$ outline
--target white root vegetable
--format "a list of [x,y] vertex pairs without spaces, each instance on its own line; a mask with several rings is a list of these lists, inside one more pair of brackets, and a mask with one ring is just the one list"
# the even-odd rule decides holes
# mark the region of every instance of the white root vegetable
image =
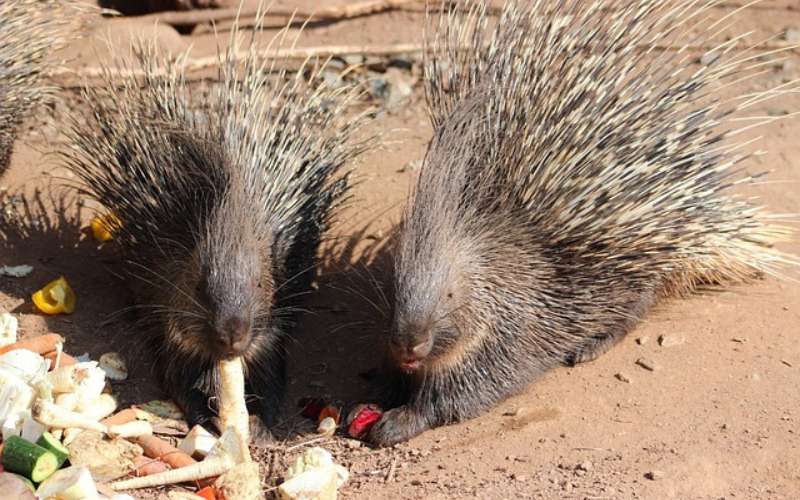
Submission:
[[223,455],[207,459],[201,462],[184,467],[146,476],[124,480],[112,483],[108,486],[115,490],[125,490],[159,486],[184,482],[189,482],[218,476],[225,473],[236,465],[234,459],[228,455]]
[[199,425],[195,425],[181,442],[179,443],[178,448],[188,455],[201,458],[207,456],[210,451],[217,442],[217,438],[210,434],[206,429]]
[[48,373],[47,377],[52,386],[54,392],[59,393],[73,393],[78,389],[81,378],[84,374],[79,362],[78,364],[60,367]]
[[72,411],[76,409],[78,405],[78,398],[75,394],[71,393],[65,393],[55,396],[55,404],[64,409]]
[[114,425],[108,426],[108,435],[113,438],[128,438],[154,434],[152,426],[149,422],[135,420],[124,424]]
[[[245,393],[244,370],[241,358],[237,357],[233,359],[220,361],[218,367],[220,379],[219,396],[219,414],[221,422],[221,428],[225,432],[230,428],[235,429],[241,440],[241,448],[246,450],[249,443],[249,419],[245,399]],[[249,452],[246,452],[243,457],[244,461],[250,461]]]
[[118,407],[116,399],[111,394],[101,394],[92,400],[82,401],[78,398],[76,398],[77,406],[81,413],[89,418],[98,421],[103,419],[114,413]]
[[36,492],[37,498],[47,499],[68,500],[97,500],[99,497],[95,483],[88,468],[84,466],[77,467],[73,466],[57,471],[40,485]]
[[48,427],[63,428],[63,429],[74,428],[92,430],[105,433],[107,430],[106,426],[80,413],[64,409],[51,402],[40,399],[37,399],[33,404],[31,411],[34,419]]

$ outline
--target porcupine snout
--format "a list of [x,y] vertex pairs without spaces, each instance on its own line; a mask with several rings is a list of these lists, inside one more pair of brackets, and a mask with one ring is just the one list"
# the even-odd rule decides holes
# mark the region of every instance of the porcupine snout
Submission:
[[430,326],[423,322],[413,322],[399,325],[395,327],[390,339],[390,352],[395,359],[399,367],[405,371],[412,372],[418,369],[424,360],[428,357],[432,350],[434,342],[434,338]]
[[221,318],[214,326],[215,333],[214,337],[222,353],[228,356],[234,356],[243,353],[249,345],[252,338],[251,321],[240,314]]

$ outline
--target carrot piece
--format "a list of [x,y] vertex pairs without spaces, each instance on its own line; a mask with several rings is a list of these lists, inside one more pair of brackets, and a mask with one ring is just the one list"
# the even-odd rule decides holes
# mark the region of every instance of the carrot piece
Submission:
[[55,334],[47,334],[35,337],[18,341],[12,344],[0,348],[0,355],[4,354],[7,352],[19,349],[26,349],[34,352],[38,354],[45,354],[55,350],[58,343],[63,343],[64,339],[61,335]]
[[[60,367],[66,366],[70,366],[78,363],[77,359],[67,354],[62,352],[60,360]],[[57,351],[53,351],[46,354],[44,354],[44,358],[51,361],[51,366],[55,366],[57,355]]]
[[153,435],[146,435],[135,438],[135,442],[143,448],[145,456],[162,460],[173,468],[180,468],[197,463],[192,457],[176,448],[169,443]]
[[323,408],[318,417],[316,422],[320,423],[323,420],[328,417],[332,418],[337,425],[339,424],[341,416],[338,408],[330,405]]
[[215,490],[212,486],[208,486],[196,492],[196,495],[201,497],[207,500],[216,500],[216,495]]
[[107,426],[118,425],[122,425],[130,422],[136,420],[136,412],[134,409],[128,408],[102,420],[101,423]]
[[136,477],[146,476],[166,471],[168,468],[167,464],[159,460],[143,456],[134,458],[135,472]]

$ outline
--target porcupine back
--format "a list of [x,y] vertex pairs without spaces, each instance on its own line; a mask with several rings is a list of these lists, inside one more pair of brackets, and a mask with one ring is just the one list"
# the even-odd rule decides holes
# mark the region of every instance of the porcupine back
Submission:
[[[107,70],[103,84],[86,88],[84,100],[90,108],[89,119],[75,118],[69,135],[73,147],[65,153],[66,162],[78,176],[84,190],[117,218],[111,220],[115,242],[124,252],[127,269],[139,289],[140,305],[148,344],[158,350],[168,381],[192,379],[188,366],[210,364],[194,326],[181,328],[174,323],[183,315],[205,315],[195,296],[195,281],[204,264],[232,278],[245,271],[236,257],[229,262],[217,262],[222,256],[240,256],[264,251],[265,300],[273,304],[269,318],[255,317],[264,330],[280,332],[292,323],[297,296],[308,286],[320,237],[349,190],[350,180],[344,164],[362,150],[365,142],[349,140],[365,119],[363,114],[342,122],[344,111],[358,92],[349,85],[335,90],[321,81],[320,72],[307,64],[291,77],[277,51],[287,35],[285,30],[267,45],[260,41],[263,18],[262,14],[243,52],[238,27],[232,31],[230,46],[219,53],[219,85],[209,94],[197,95],[187,81],[187,59],[170,60],[145,43],[133,49],[140,68],[130,60]],[[274,334],[257,336],[244,360],[260,363],[252,351],[277,347],[257,344],[277,341]],[[243,281],[210,276],[229,289],[220,291],[235,306],[239,291],[229,284]],[[209,256],[212,262],[203,264],[198,254]],[[213,386],[215,380],[204,380],[203,387]],[[278,368],[262,366],[268,372]]]
[[0,5],[0,174],[8,167],[13,145],[20,125],[27,113],[49,93],[49,89],[41,81],[42,73],[49,67],[45,59],[66,40],[68,29],[78,16],[78,11],[72,1],[46,0],[4,0]]
[[[791,234],[775,217],[729,191],[730,186],[752,180],[739,169],[745,158],[732,119],[769,98],[798,91],[794,81],[764,92],[724,101],[715,91],[732,82],[758,74],[766,65],[750,52],[734,52],[738,37],[707,51],[698,67],[687,50],[661,50],[668,40],[689,46],[706,44],[731,18],[711,23],[706,17],[715,2],[642,0],[601,2],[536,0],[524,3],[509,2],[493,26],[485,2],[468,2],[467,11],[441,14],[426,63],[426,93],[434,134],[404,218],[396,262],[394,331],[403,335],[394,345],[424,345],[433,331],[433,348],[413,378],[410,406],[428,422],[442,424],[474,415],[530,383],[537,374],[556,365],[591,359],[635,325],[659,297],[688,293],[700,285],[742,282],[763,273],[778,274],[798,260],[771,247]],[[386,425],[377,441],[391,443],[404,433]]]
[[[713,93],[723,84],[761,71],[765,64],[754,61],[753,52],[733,53],[737,37],[707,52],[700,67],[691,67],[692,56],[684,50],[660,50],[669,38],[688,45],[703,45],[728,19],[711,24],[704,18],[712,5],[694,1],[560,2],[537,0],[524,8],[512,5],[505,9],[495,28],[490,27],[485,4],[473,1],[468,14],[442,15],[427,64],[427,95],[433,127],[443,129],[428,155],[452,151],[461,134],[471,133],[475,139],[468,148],[468,161],[445,161],[423,170],[418,191],[448,190],[447,195],[421,194],[448,205],[459,221],[481,232],[490,216],[500,214],[520,216],[529,224],[522,231],[532,231],[560,254],[588,257],[602,262],[606,272],[635,277],[669,276],[670,292],[686,291],[702,283],[737,282],[761,272],[774,273],[793,259],[771,248],[790,234],[787,228],[773,224],[771,215],[728,191],[733,184],[750,181],[737,168],[745,158],[735,132],[722,128],[735,115],[766,99],[797,91],[797,82],[789,82],[761,94],[741,96],[727,103]],[[462,184],[435,181],[447,177],[464,179]],[[702,29],[694,38],[685,35],[695,24]],[[411,213],[410,222],[430,219],[423,214]],[[447,134],[452,127],[469,130]],[[469,194],[453,196],[459,189]]]

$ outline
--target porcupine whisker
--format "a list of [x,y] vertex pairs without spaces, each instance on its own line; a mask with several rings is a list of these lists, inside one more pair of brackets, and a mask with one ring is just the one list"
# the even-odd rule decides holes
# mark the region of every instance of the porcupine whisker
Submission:
[[[184,290],[178,285],[169,280],[169,279],[144,265],[138,262],[130,260],[128,264],[136,267],[149,273],[171,287],[172,289],[191,301],[194,305],[204,312],[209,313],[209,311],[193,297]],[[155,282],[148,280],[144,276],[137,274],[135,277],[153,286],[158,286]]]

